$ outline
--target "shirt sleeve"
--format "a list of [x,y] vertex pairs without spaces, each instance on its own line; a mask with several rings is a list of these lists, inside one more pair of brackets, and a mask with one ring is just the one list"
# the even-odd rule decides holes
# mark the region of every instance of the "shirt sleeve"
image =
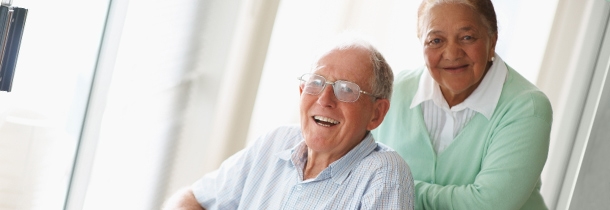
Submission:
[[246,189],[246,182],[256,175],[251,174],[252,169],[260,167],[267,162],[268,151],[280,151],[293,146],[295,140],[288,141],[285,139],[294,139],[294,136],[300,135],[298,127],[294,126],[281,126],[261,136],[257,139],[249,146],[233,155],[224,161],[218,169],[205,175],[190,186],[195,197],[202,207],[208,210],[221,209],[236,209],[240,206],[244,190],[253,190],[251,189]]
[[244,181],[247,176],[247,169],[243,169],[249,166],[249,161],[246,157],[247,151],[242,150],[223,162],[218,169],[205,175],[190,186],[195,197],[202,207],[208,210],[219,209],[237,209],[242,191],[244,187]]
[[386,159],[382,161],[384,166],[376,170],[369,187],[364,194],[362,200],[362,205],[360,209],[393,209],[414,210],[414,181],[410,170],[406,162],[395,152],[391,152],[390,155],[385,155]]
[[552,118],[552,114],[547,100],[542,100],[537,104],[526,106],[525,112],[535,112],[535,115],[521,115],[517,113],[506,112],[506,118],[501,120],[490,137],[489,145],[481,165],[481,170],[476,177],[473,184],[463,185],[449,185],[445,186],[415,180],[416,198],[416,209],[441,209],[445,210],[458,209],[495,209],[499,210],[506,209],[520,209],[540,183],[540,175],[547,158]]

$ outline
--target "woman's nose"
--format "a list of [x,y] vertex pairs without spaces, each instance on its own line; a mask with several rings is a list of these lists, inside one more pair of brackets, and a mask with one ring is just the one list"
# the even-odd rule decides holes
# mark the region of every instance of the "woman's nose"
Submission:
[[459,43],[455,42],[448,42],[443,52],[443,58],[449,60],[456,60],[460,58],[465,54],[462,47]]

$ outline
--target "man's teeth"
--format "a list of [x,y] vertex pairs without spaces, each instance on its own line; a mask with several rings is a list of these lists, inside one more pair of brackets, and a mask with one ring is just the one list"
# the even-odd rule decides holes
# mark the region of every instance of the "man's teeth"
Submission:
[[322,123],[324,123],[320,125],[326,126],[330,126],[329,124],[335,125],[339,123],[339,122],[333,119],[326,117],[318,116],[314,116],[314,118],[319,124]]

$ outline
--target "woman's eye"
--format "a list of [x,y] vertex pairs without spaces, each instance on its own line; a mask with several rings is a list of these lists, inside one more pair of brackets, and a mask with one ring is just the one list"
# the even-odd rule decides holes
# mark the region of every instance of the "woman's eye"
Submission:
[[465,36],[461,39],[467,42],[472,42],[476,40],[473,36]]
[[429,39],[425,45],[430,48],[437,48],[441,46],[442,44],[442,40],[439,38],[432,38],[434,39]]

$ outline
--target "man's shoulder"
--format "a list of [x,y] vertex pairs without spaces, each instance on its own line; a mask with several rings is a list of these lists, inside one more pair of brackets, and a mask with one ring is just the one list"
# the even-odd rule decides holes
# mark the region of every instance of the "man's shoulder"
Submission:
[[377,142],[377,147],[363,160],[364,164],[372,166],[379,169],[385,168],[391,170],[404,171],[410,171],[409,167],[405,160],[394,150],[388,146],[383,143]]
[[287,137],[296,136],[300,136],[301,134],[301,127],[295,124],[290,124],[288,125],[284,125],[278,126],[271,130],[267,133],[269,139],[270,138]]
[[380,143],[377,143],[378,145],[376,149],[372,151],[369,155],[362,160],[357,168],[357,174],[368,174],[375,180],[383,180],[384,183],[390,183],[393,185],[401,185],[408,186],[413,185],[412,173],[408,164],[396,151]]
[[294,147],[297,144],[302,141],[302,133],[299,125],[284,125],[278,126],[272,129],[258,139],[258,142],[263,145],[267,145],[263,147],[273,146],[280,147],[277,149],[286,149]]

